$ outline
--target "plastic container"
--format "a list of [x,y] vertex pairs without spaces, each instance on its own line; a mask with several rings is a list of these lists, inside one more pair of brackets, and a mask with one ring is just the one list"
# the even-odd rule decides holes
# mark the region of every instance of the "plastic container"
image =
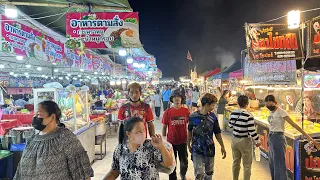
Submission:
[[256,161],[260,161],[260,149],[261,148],[257,147],[255,149],[255,159]]

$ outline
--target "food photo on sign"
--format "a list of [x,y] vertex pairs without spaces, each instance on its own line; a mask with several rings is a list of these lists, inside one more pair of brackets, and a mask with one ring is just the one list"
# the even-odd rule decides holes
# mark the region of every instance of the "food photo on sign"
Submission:
[[313,57],[320,57],[320,16],[314,18],[310,21],[309,30],[309,46],[308,57],[312,58]]
[[301,39],[299,33],[299,29],[288,29],[286,24],[246,24],[245,28],[246,32],[246,41],[249,58],[250,61],[271,61],[288,60],[292,60],[303,59],[304,57],[301,47]]
[[320,161],[320,153],[319,149],[320,149],[318,141],[316,146],[306,141],[301,141],[299,142],[300,150],[300,169],[301,167],[300,175],[300,179],[307,180],[319,180],[320,178],[320,165],[319,167]]

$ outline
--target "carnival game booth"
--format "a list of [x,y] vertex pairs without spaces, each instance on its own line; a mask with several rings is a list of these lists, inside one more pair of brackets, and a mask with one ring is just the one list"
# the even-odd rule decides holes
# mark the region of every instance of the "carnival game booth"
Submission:
[[[316,85],[318,81],[316,80],[317,76],[313,74],[304,77],[309,87],[312,84],[313,89],[307,89],[304,93],[304,101],[305,105],[304,110],[304,122],[302,119],[301,87],[297,82],[296,61],[258,62],[248,62],[246,58],[244,68],[245,94],[250,97],[249,108],[255,119],[256,129],[261,141],[261,155],[268,159],[268,155],[269,149],[268,145],[269,125],[268,119],[269,111],[264,104],[264,99],[267,95],[272,94],[275,96],[280,107],[287,111],[291,119],[315,139],[320,138],[320,126],[319,121],[320,117],[318,113],[320,100],[319,89]],[[286,153],[286,162],[288,175],[291,180],[301,179],[306,171],[301,171],[300,167],[313,167],[312,160],[307,158],[307,154],[316,153],[314,148],[310,146],[306,141],[300,141],[304,138],[301,134],[287,123],[285,125],[286,129],[284,133],[287,142]],[[237,106],[229,106],[226,113],[227,119],[232,111],[238,108]]]

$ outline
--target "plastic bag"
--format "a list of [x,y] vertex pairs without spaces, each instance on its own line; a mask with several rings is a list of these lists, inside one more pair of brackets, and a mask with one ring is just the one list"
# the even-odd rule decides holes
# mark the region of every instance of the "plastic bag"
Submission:
[[169,167],[166,167],[162,165],[164,164],[159,164],[158,168],[157,169],[158,171],[162,173],[171,174],[174,170],[176,166],[176,162],[175,160],[174,153],[172,145],[168,142],[164,140],[163,139],[164,143],[164,144],[167,149],[170,153],[172,157],[174,162],[173,161],[173,166]]

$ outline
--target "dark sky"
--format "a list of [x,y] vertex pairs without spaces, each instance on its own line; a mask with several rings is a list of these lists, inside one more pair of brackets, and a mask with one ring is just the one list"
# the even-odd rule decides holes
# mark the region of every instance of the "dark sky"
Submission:
[[[140,38],[147,52],[154,55],[157,59],[158,66],[162,71],[164,77],[176,77],[189,75],[189,66],[186,57],[187,52],[189,49],[193,58],[196,59],[197,70],[199,73],[218,67],[230,66],[236,59],[240,59],[240,51],[245,48],[245,34],[243,26],[245,22],[252,23],[265,21],[282,16],[292,9],[305,10],[320,7],[320,0],[129,0],[133,10],[139,12],[140,24]],[[303,19],[308,19],[320,15],[320,10],[304,13],[301,15]],[[284,18],[272,23],[286,23],[288,19]],[[195,65],[191,63],[191,68]]]

